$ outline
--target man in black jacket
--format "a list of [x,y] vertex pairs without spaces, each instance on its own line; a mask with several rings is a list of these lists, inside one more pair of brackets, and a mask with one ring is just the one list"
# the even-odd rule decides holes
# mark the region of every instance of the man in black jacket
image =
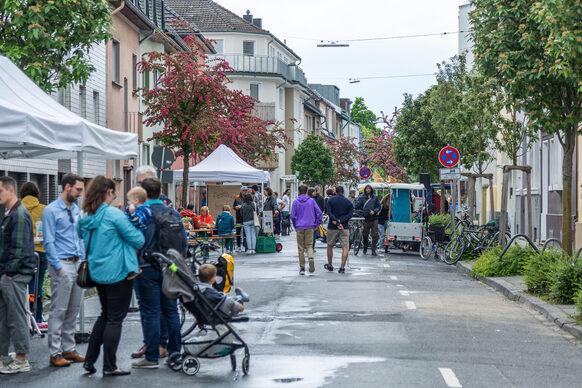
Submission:
[[364,250],[364,254],[366,254],[369,243],[369,234],[372,233],[372,256],[377,256],[376,249],[379,237],[378,228],[378,214],[381,208],[380,202],[378,198],[374,193],[373,188],[369,184],[365,186],[364,193],[356,199],[355,209],[361,213],[364,218],[363,229]]

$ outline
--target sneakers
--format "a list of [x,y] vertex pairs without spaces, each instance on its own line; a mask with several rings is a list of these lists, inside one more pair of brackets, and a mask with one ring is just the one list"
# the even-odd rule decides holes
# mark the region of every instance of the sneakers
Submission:
[[305,269],[304,267],[300,267],[299,275],[305,275]]
[[239,288],[235,288],[235,294],[240,297],[243,302],[249,302],[250,300],[250,298],[248,294],[241,289]]
[[333,272],[334,269],[332,265],[330,264],[325,264],[324,267],[324,269],[328,270],[329,272]]
[[159,368],[159,367],[158,363],[151,361],[150,361],[145,358],[144,358],[140,360],[140,361],[132,363],[132,367],[138,369],[155,369]]
[[312,258],[310,259],[309,260],[309,272],[312,273],[315,271],[314,259]]
[[29,372],[31,369],[28,359],[23,362],[22,362],[17,359],[13,359],[8,365],[1,364],[0,371],[1,374],[13,374],[18,373]]
[[343,267],[341,267],[338,269],[338,273],[343,274],[345,273],[345,268]]

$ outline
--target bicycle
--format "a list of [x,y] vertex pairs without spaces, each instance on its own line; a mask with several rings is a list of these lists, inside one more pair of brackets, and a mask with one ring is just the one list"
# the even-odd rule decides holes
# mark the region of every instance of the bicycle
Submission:
[[450,235],[445,233],[446,227],[442,226],[433,226],[431,231],[428,223],[425,229],[426,233],[421,242],[419,249],[419,255],[424,260],[429,260],[434,256],[437,260],[445,261],[445,248],[450,241]]
[[446,247],[444,261],[450,265],[455,264],[463,255],[467,249],[471,248],[471,255],[474,257],[480,255],[483,251],[483,246],[487,233],[482,227],[478,229],[463,229]]
[[362,239],[363,235],[362,230],[363,232],[363,225],[364,217],[353,217],[349,222],[349,236],[350,234],[349,243],[350,248],[354,250],[354,255],[357,255],[363,245]]

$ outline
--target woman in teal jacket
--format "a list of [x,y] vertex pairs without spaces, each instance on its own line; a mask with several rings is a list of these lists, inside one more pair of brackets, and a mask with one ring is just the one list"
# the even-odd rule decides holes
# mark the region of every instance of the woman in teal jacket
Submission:
[[122,324],[130,305],[133,287],[133,279],[139,272],[136,250],[144,245],[144,235],[134,227],[122,211],[110,205],[116,198],[114,181],[99,174],[89,183],[82,205],[84,214],[79,224],[79,235],[84,239],[90,276],[97,284],[97,289],[102,309],[101,313],[94,325],[89,341],[84,367],[91,374],[96,372],[94,365],[98,357],[102,344],[104,357],[103,366],[103,374],[110,377],[131,374],[117,367],[116,360],[116,353],[121,334]]

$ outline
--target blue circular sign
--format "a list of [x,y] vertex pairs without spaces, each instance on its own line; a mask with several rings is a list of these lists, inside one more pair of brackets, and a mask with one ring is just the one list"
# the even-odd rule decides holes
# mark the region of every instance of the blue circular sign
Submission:
[[360,169],[359,174],[361,178],[362,179],[366,179],[370,177],[371,175],[371,170],[369,167],[365,166]]
[[448,145],[442,149],[439,153],[439,161],[444,167],[451,168],[455,166],[459,163],[460,158],[460,154],[458,150],[451,146]]

